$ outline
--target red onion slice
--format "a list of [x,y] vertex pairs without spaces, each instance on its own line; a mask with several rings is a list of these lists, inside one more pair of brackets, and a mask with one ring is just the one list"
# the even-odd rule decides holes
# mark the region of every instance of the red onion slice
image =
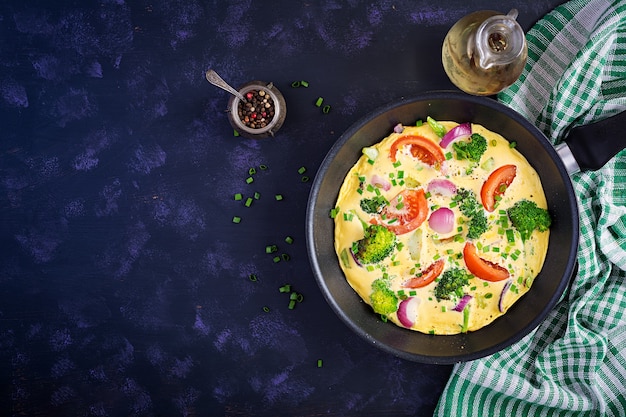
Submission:
[[504,313],[504,306],[503,302],[507,291],[508,291],[512,284],[511,280],[508,280],[504,285],[499,298],[498,307],[500,312]]
[[352,257],[354,261],[359,267],[363,267],[362,263],[359,261],[354,252],[351,247],[349,251],[349,252]]
[[471,125],[470,123],[463,123],[458,125],[446,133],[443,137],[439,144],[441,148],[446,148],[453,141],[459,138],[464,137],[470,136],[472,134]]
[[455,217],[454,212],[450,209],[446,207],[442,207],[434,211],[431,215],[428,221],[430,228],[434,231],[438,233],[445,234],[449,233],[453,230]]
[[371,179],[370,181],[372,185],[383,189],[387,192],[391,187],[391,183],[384,178],[376,174],[374,174]]
[[397,133],[402,133],[404,130],[403,124],[399,123],[394,127],[394,132]]
[[427,185],[427,191],[432,194],[438,194],[451,197],[457,193],[457,189],[456,185],[452,182],[446,179],[434,179]]
[[459,301],[457,305],[453,308],[453,310],[458,312],[462,312],[466,306],[472,298],[472,296],[468,294],[465,294]]
[[418,297],[410,297],[401,301],[398,308],[397,315],[398,319],[402,325],[408,328],[412,327],[415,322],[417,318],[418,312],[418,308],[421,301]]

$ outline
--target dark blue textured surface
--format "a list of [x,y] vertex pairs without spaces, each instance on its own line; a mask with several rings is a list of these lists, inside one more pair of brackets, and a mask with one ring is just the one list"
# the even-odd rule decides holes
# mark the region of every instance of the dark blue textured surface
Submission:
[[[311,179],[330,146],[348,126],[381,104],[420,91],[452,87],[441,68],[439,49],[447,29],[463,15],[482,8],[519,9],[522,26],[526,29],[559,2],[492,2],[360,1],[263,2],[259,1],[6,1],[0,4],[0,378],[0,415],[93,416],[323,415],[430,416],[451,368],[406,362],[371,347],[347,329],[325,303],[309,267],[304,240],[304,217],[310,182],[302,182],[301,165]],[[204,71],[211,66],[234,86],[255,79],[273,81],[287,98],[287,120],[275,138],[258,141],[234,137],[224,111],[229,95],[204,81]],[[277,290],[287,282],[305,298],[293,311],[288,308],[288,295]],[[291,259],[276,263],[264,252],[267,244],[274,244]],[[261,193],[249,208],[232,198],[237,191],[246,197]],[[313,104],[319,95],[333,108],[325,115]],[[294,80],[309,80],[309,88],[290,88]],[[249,167],[258,167],[252,184],[246,184]],[[230,221],[235,214],[243,219],[239,225]]]

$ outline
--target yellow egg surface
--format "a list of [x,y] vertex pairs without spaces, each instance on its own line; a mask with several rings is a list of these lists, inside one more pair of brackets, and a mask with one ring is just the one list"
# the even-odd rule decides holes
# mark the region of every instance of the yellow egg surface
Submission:
[[[508,210],[521,200],[533,201],[539,209],[547,210],[546,199],[538,174],[508,139],[477,124],[463,124],[486,140],[486,149],[477,162],[464,157],[461,146],[474,140],[475,136],[461,135],[442,148],[441,138],[429,123],[416,126],[402,126],[376,144],[363,150],[363,154],[344,179],[333,213],[335,225],[334,244],[339,263],[349,284],[363,300],[373,308],[373,313],[404,328],[429,334],[456,334],[480,329],[502,315],[529,290],[544,263],[549,239],[549,230],[536,230],[524,238],[511,221]],[[365,247],[375,231],[395,242],[383,254]],[[460,124],[452,121],[438,121],[448,133]]]

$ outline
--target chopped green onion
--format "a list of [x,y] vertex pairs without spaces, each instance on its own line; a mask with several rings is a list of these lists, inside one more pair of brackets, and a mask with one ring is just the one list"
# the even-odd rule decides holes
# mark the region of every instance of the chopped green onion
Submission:
[[489,299],[493,297],[493,294],[491,293],[487,293],[483,296],[487,299]]
[[285,239],[285,242],[289,244],[292,244],[293,242],[293,238],[289,236],[288,235]]
[[304,174],[302,173],[306,172],[306,167],[302,166],[298,169],[298,173],[300,174]]
[[259,164],[259,168],[262,170],[264,170],[268,169],[267,165],[262,164],[260,166]]
[[296,301],[294,300],[290,300],[288,307],[290,309],[294,309],[296,304]]
[[291,290],[291,286],[290,284],[286,284],[280,287],[279,288],[279,292],[283,293],[290,292]]
[[250,207],[252,204],[253,200],[254,199],[250,197],[246,199],[245,205],[246,207]]
[[432,118],[432,117],[428,116],[427,118],[427,122],[436,135],[440,137],[440,138],[444,136],[446,132],[446,130],[444,126]]
[[265,306],[263,307],[263,311],[267,313],[268,312],[270,311],[269,307]]
[[232,222],[237,224],[241,222],[241,218],[237,216],[235,216],[232,218]]
[[250,274],[249,275],[249,280],[255,282],[257,281],[257,275],[253,273],[252,273]]
[[248,184],[250,184],[254,181],[253,177],[249,177],[246,179],[246,183]]
[[295,81],[290,85],[294,88],[297,88],[301,86],[301,82],[299,81]]
[[462,333],[466,333],[468,331],[469,321],[469,315],[470,313],[469,306],[466,306],[463,310],[463,321],[462,330],[461,328]]
[[510,243],[514,243],[515,242],[514,231],[511,229],[507,229],[506,232],[507,241]]
[[278,201],[279,201],[283,200],[283,196],[280,194],[276,194],[275,196],[275,200]]
[[288,261],[290,260],[290,256],[288,254],[284,253],[281,256],[284,261]]
[[322,97],[318,97],[318,98],[315,103],[315,104],[317,107],[321,107],[322,103],[323,103],[323,99]]
[[330,105],[325,105],[322,109],[322,111],[324,114],[328,114],[330,112],[331,108],[331,106]]
[[255,192],[254,195],[254,199],[258,200],[260,198],[260,194],[259,192]]
[[320,368],[323,366],[323,362],[322,359],[318,359],[317,362],[317,367]]
[[310,178],[307,176],[302,176],[301,181],[304,182],[308,182]]
[[509,147],[512,148],[516,148],[517,144],[515,141],[511,141],[513,142],[510,142]]
[[248,172],[251,177],[253,175],[256,174],[256,168],[252,167],[250,167]]
[[240,135],[238,131],[237,130],[233,130],[233,136],[235,137],[239,137]]
[[310,84],[306,81],[302,80],[301,82],[300,80],[300,85],[303,87],[307,88],[309,85]]
[[340,210],[339,206],[331,209],[329,215],[332,219],[336,218],[337,214],[339,214]]
[[277,251],[278,249],[279,248],[275,245],[268,245],[265,250],[267,254],[273,253]]
[[420,119],[421,120],[417,120],[415,124],[415,126],[417,126],[418,127],[423,125],[423,121]]
[[273,258],[273,262],[276,263],[280,262],[281,261],[281,257],[279,256],[277,256]]
[[243,196],[241,193],[237,193],[235,194],[234,195],[234,200],[238,201],[242,200]]

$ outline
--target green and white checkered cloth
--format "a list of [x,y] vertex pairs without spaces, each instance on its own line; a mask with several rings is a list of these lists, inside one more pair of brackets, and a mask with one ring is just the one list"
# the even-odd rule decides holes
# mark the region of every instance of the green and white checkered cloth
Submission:
[[[626,416],[626,151],[622,151],[598,171],[579,173],[572,176],[580,212],[581,235],[578,256],[579,270],[571,289],[536,330],[516,344],[491,356],[456,366],[434,414],[441,417],[477,416]],[[499,99],[530,119],[557,145],[573,127],[602,119],[626,109],[626,1],[592,0],[573,0],[558,7],[538,22],[528,33],[529,59],[523,74],[515,84],[499,95]]]

